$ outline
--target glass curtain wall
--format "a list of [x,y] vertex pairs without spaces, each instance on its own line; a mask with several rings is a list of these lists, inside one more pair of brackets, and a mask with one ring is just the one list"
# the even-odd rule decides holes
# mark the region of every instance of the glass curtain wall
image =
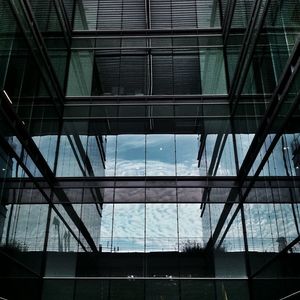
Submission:
[[281,299],[299,292],[300,213],[299,200],[300,151],[299,118],[299,48],[299,1],[255,0],[186,0],[113,0],[16,1],[2,0],[0,5],[0,257],[1,297],[9,299],[157,299]]

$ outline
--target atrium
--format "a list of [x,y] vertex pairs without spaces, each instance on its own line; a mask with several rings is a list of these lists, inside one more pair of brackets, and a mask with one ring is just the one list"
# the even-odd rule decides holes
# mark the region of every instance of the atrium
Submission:
[[300,0],[6,0],[0,1],[0,299],[9,300],[29,299],[58,300],[269,300],[300,299]]

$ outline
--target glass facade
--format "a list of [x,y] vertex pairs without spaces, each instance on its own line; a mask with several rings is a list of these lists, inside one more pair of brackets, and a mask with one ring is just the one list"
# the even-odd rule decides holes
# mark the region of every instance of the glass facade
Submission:
[[295,0],[49,0],[0,0],[0,299],[39,299],[163,300],[213,299],[218,300],[263,299],[298,299],[300,293],[300,2]]

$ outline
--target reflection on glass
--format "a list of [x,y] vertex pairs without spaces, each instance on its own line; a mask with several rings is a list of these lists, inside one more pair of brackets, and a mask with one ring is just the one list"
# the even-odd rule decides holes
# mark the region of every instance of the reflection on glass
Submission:
[[204,249],[205,245],[205,237],[203,237],[203,232],[202,223],[203,219],[200,216],[201,213],[199,204],[178,204],[178,212],[179,234],[179,243],[180,251],[186,252],[200,249]]
[[92,168],[92,172],[88,170],[88,173],[91,177],[91,175],[98,176],[103,176],[104,174],[104,169],[103,158],[102,158],[100,146],[101,142],[100,142],[98,137],[96,136],[88,136],[87,141],[87,151],[86,149],[87,158],[89,161]]
[[105,175],[108,176],[114,176],[115,174],[116,148],[116,141],[117,137],[115,136],[107,136],[106,139],[107,139],[106,146],[106,154],[105,171]]
[[203,94],[227,94],[227,89],[226,82],[224,61],[223,56],[223,50],[214,48],[208,48],[206,49],[201,49],[200,54],[201,76],[201,86]]
[[93,70],[94,56],[93,51],[73,51],[71,57],[69,73],[68,81],[67,94],[69,96],[87,96],[91,95],[92,88],[93,74]]
[[191,176],[195,175],[195,176],[199,175],[199,171],[197,158],[199,146],[199,142],[198,138],[194,135],[176,135],[176,172],[178,176]]
[[245,219],[247,230],[247,234],[249,251],[264,252],[278,252],[284,249],[287,245],[289,243],[298,236],[297,229],[294,217],[292,204],[273,204],[270,203],[266,204],[245,204]]
[[241,166],[249,148],[254,137],[254,134],[244,134],[240,133],[242,134],[237,134],[235,135],[237,151],[238,159],[239,163],[239,167],[241,167]]
[[277,143],[270,156],[268,160],[260,174],[260,176],[295,176],[298,171],[299,167],[298,165],[299,137],[297,134],[284,134]]
[[[70,232],[61,219],[52,209],[51,214],[51,218],[49,226],[49,233],[47,247],[47,251],[62,252],[82,251],[81,247],[78,242]],[[79,232],[62,206],[63,205],[56,205],[56,207],[62,216],[71,228],[77,237],[80,238]],[[74,205],[78,210],[78,205]]]
[[209,168],[210,168],[213,150],[216,142],[217,136],[217,134],[208,134],[205,139],[205,146],[204,151],[202,155],[202,157],[199,157],[200,163],[200,175],[207,175],[209,172]]
[[236,170],[235,165],[233,143],[233,138],[231,134],[223,134],[208,134],[202,142],[205,143],[203,152],[201,157],[199,157],[200,163],[200,175],[227,176],[232,176],[236,175]]
[[45,235],[47,218],[48,209],[48,205],[41,205],[21,204],[23,205],[16,204],[6,206],[7,211],[6,213],[6,217],[4,221],[3,233],[1,241],[1,244],[10,247],[14,248],[20,251],[42,251],[44,246]]
[[57,141],[57,135],[46,135],[44,136],[36,136],[32,137],[32,138],[36,145],[48,164],[52,171],[54,168],[55,156],[55,152]]
[[[235,215],[236,210],[238,206],[237,204],[234,204],[231,209],[225,221],[220,234],[216,245],[216,249],[227,252],[239,252],[244,251],[244,241],[242,223],[241,215],[240,211]],[[224,208],[227,208],[225,203]],[[231,219],[235,216],[233,220]],[[218,222],[220,221],[218,218]]]
[[75,145],[75,142],[72,136],[66,136],[64,135],[60,137],[59,153],[58,157],[57,170],[56,175],[60,177],[78,176],[82,176],[84,171],[83,167],[77,152],[76,153],[74,149]]
[[130,252],[132,251],[137,252],[144,252],[144,238],[145,208],[145,204],[123,204],[119,205],[115,205],[114,213],[113,236],[112,252]]
[[101,224],[100,239],[100,248],[102,252],[111,252],[113,248],[112,245],[112,234],[113,226],[114,210],[114,206],[111,204],[107,204],[103,205]]
[[116,176],[145,176],[145,135],[119,135],[117,141],[117,157],[116,172]]
[[227,140],[226,141],[224,140],[220,143],[223,143],[221,147],[224,146],[224,147],[220,154],[219,153],[220,159],[219,157],[220,160],[218,164],[218,156],[215,163],[213,160],[211,163],[214,163],[217,170],[216,175],[223,176],[232,176],[236,175],[236,171],[234,157],[233,142],[232,135],[230,134],[222,138]]
[[175,176],[175,144],[174,135],[147,135],[147,142],[146,165],[146,176]]
[[177,213],[177,209],[176,205],[170,204],[148,204],[146,208],[146,250],[150,252],[153,251],[178,251],[179,244],[178,246]]
[[106,176],[168,176],[195,176],[199,175],[198,162],[197,158],[199,145],[198,135],[181,135],[165,134],[163,135],[129,135],[107,136],[105,172]]

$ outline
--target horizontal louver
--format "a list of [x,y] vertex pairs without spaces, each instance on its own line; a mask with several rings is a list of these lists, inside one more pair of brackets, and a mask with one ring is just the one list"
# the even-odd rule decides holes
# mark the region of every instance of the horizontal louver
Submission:
[[172,56],[170,55],[168,56],[153,56],[153,94],[200,94],[200,64],[199,60],[198,55],[176,55]]
[[142,29],[146,28],[145,13],[145,5],[144,1],[140,0],[117,0],[113,1],[109,0],[100,0],[99,2],[98,15],[97,22],[98,20],[97,29],[111,30],[112,29]]
[[121,56],[96,56],[96,66],[99,73],[104,94],[109,95],[142,95],[146,94],[147,68],[146,56],[144,55],[137,56],[137,55],[125,55]]
[[[114,30],[145,29],[150,28],[154,29],[161,28],[201,28],[220,27],[218,0],[149,0],[148,4],[143,0],[83,0],[81,8],[81,14],[77,14],[75,24],[79,24],[78,19],[84,15],[86,19],[82,22],[88,27],[83,29]],[[148,21],[147,14],[150,18]]]

